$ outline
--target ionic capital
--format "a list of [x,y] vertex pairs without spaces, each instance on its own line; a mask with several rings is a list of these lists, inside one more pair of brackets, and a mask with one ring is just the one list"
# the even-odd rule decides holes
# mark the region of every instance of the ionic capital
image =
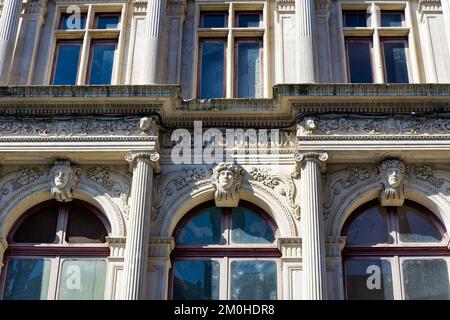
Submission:
[[151,165],[155,173],[158,174],[160,171],[160,167],[159,160],[160,156],[159,153],[155,152],[130,152],[126,154],[125,159],[129,164],[130,166],[130,170],[134,170],[133,169],[138,162],[145,162]]

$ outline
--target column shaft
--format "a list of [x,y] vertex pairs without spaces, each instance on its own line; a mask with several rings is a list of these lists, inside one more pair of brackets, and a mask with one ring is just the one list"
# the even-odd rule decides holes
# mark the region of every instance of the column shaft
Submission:
[[8,0],[4,1],[3,8],[0,19],[0,85],[7,85],[8,77],[11,66],[12,58],[14,47],[14,43],[16,39],[20,15],[22,0]]
[[311,83],[315,82],[314,40],[313,30],[314,26],[314,19],[315,15],[314,10],[314,0],[296,0],[296,6],[298,29],[298,50],[299,58],[298,56],[299,68],[299,83]]
[[126,300],[137,300],[145,298],[146,269],[146,261],[148,253],[149,231],[149,227],[151,208],[153,173],[153,167],[151,158],[151,154],[128,154],[127,159],[133,166],[133,172],[129,221],[125,250],[124,271],[124,290],[123,298]]
[[323,225],[321,190],[321,186],[320,153],[316,156],[305,156],[301,168],[301,184],[302,196],[301,200],[302,208],[301,226],[302,230],[302,250],[303,272],[303,298],[309,300],[321,300],[326,299],[326,282],[325,251]]
[[145,36],[145,55],[146,59],[144,62],[145,71],[143,74],[143,84],[156,84],[159,82],[158,75],[158,71],[160,63],[164,59],[159,59],[159,54],[161,46],[164,23],[165,8],[166,6],[165,0],[148,0]]
[[443,18],[445,25],[445,30],[447,38],[448,50],[448,56],[446,57],[450,57],[450,1],[448,0],[441,0],[442,7],[443,11]]

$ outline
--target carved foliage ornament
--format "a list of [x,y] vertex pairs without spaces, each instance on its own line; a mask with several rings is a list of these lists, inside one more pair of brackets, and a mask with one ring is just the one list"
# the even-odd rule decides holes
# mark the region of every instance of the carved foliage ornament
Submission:
[[382,189],[379,198],[382,206],[402,206],[404,202],[405,196],[405,190],[408,180],[409,168],[403,161],[394,159],[390,159],[382,162],[377,168],[377,172],[378,176],[377,179]]
[[211,180],[215,190],[215,203],[217,207],[237,207],[240,199],[240,190],[244,173],[244,169],[232,163],[220,163],[213,169],[213,173],[211,177]]
[[54,165],[50,171],[48,179],[49,179],[50,191],[51,195],[58,201],[63,202],[68,202],[73,200],[73,196],[72,192],[76,187],[81,173],[81,169],[70,165],[72,164],[68,161],[55,161]]

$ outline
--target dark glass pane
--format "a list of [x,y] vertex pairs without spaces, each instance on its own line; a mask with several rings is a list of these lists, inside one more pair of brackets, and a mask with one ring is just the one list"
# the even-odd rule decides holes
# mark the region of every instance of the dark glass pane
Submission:
[[399,229],[400,239],[403,242],[442,242],[442,236],[438,229],[428,215],[417,210],[413,208],[404,206],[398,208]]
[[237,18],[238,24],[237,26],[241,28],[256,28],[260,27],[260,14],[258,13],[238,13]]
[[69,213],[67,226],[66,241],[70,243],[105,243],[106,241],[107,232],[101,220],[94,214],[89,211],[85,208],[80,206],[74,206],[70,208]]
[[79,15],[81,16],[71,15],[65,14],[61,16],[60,24],[59,29],[66,30],[76,30],[85,29],[86,23],[86,14],[84,13]]
[[345,262],[345,276],[347,299],[354,300],[393,300],[393,289],[391,265],[389,261],[376,258],[373,259],[367,259],[363,260],[359,259],[349,260]]
[[261,63],[260,44],[259,42],[253,43],[242,42],[237,44],[237,87],[238,93],[237,91],[238,98],[253,98],[261,96]]
[[43,300],[47,299],[51,264],[50,260],[40,259],[13,259],[8,262],[7,267],[6,281],[4,289],[3,299],[8,300]]
[[57,45],[56,54],[55,70],[53,82],[54,85],[75,85],[77,79],[78,65],[81,47],[81,43],[61,43]]
[[174,279],[173,292],[173,300],[187,300],[191,299],[196,300],[219,300],[219,263],[216,261],[175,261],[173,268]]
[[224,54],[225,44],[221,43],[203,42],[201,46],[201,95],[200,99],[219,98],[224,98],[224,77],[225,65]]
[[87,260],[74,259],[63,261],[60,277],[58,296],[58,300],[103,300],[104,298],[106,275],[106,261],[102,260]]
[[369,245],[393,243],[393,239],[389,236],[388,229],[388,215],[385,208],[376,206],[368,209],[360,214],[353,220],[348,228],[347,235],[347,245]]
[[368,25],[367,21],[368,21],[369,16],[366,11],[345,11],[344,14],[344,27],[367,27]]
[[446,300],[450,299],[450,293],[447,262],[443,259],[425,259],[423,260],[407,260],[402,263],[402,268],[404,283],[405,299],[410,300],[423,300],[427,299],[436,300]]
[[198,213],[187,222],[180,231],[176,240],[177,244],[186,245],[198,245],[219,244],[222,238],[221,217],[221,209],[213,207],[215,208],[209,208]]
[[405,42],[383,42],[384,52],[385,64],[387,79],[387,83],[409,83],[408,70],[407,66],[406,53],[406,49]]
[[227,19],[226,18],[226,14],[224,13],[204,13],[202,14],[201,23],[201,27],[204,28],[223,28],[227,27],[226,24]]
[[397,12],[382,12],[381,15],[381,26],[384,27],[402,27],[403,25],[403,17],[401,13]]
[[98,15],[96,18],[96,29],[117,29],[119,24],[120,19],[120,15]]
[[230,273],[231,280],[230,299],[233,300],[277,300],[277,267],[275,261],[232,261]]
[[372,71],[371,52],[371,43],[368,41],[365,42],[361,41],[355,41],[349,40],[347,42],[348,58],[348,62],[350,75],[350,83],[372,83],[373,81]]
[[232,214],[232,241],[235,243],[264,244],[274,243],[275,239],[274,233],[268,222],[258,214],[246,208],[239,207],[241,208],[234,208]]
[[89,84],[96,85],[103,85],[111,84],[112,76],[112,72],[114,61],[114,57],[116,46],[116,44],[104,44],[94,43],[92,49],[91,66]]
[[58,218],[59,206],[52,206],[44,209],[34,214],[29,217],[23,222],[15,233],[13,237],[13,241],[19,243],[54,243],[55,241],[56,231]]

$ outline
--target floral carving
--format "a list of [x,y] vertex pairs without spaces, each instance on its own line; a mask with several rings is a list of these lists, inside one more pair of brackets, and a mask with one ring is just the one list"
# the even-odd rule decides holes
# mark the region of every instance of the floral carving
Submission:
[[16,179],[11,182],[14,191],[19,189],[27,185],[32,184],[38,180],[42,175],[42,171],[38,168],[22,167],[19,171]]
[[444,183],[444,179],[438,178],[434,175],[433,169],[429,166],[419,166],[414,168],[414,177],[419,180],[427,182],[433,186],[437,188],[440,188]]

